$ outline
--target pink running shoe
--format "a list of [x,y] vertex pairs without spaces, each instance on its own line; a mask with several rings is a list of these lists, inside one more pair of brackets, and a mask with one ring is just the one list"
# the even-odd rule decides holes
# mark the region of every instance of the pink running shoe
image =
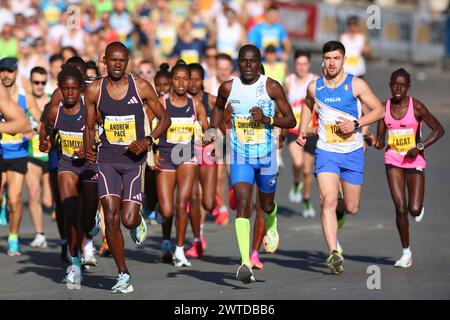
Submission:
[[218,195],[216,195],[215,198],[216,204],[215,208],[211,211],[211,214],[213,217],[218,215],[220,206],[221,206],[221,201]]
[[227,208],[226,207],[223,209],[219,210],[219,212],[214,222],[216,224],[223,225],[227,225],[229,222],[229,213]]
[[191,258],[199,258],[203,256],[203,250],[202,246],[201,241],[195,241],[190,248],[186,251],[185,256]]
[[263,264],[259,259],[259,255],[257,251],[255,251],[251,254],[250,261],[253,269],[263,270],[264,265]]
[[202,247],[204,251],[207,249],[207,243],[203,235],[200,236],[200,242],[201,240]]

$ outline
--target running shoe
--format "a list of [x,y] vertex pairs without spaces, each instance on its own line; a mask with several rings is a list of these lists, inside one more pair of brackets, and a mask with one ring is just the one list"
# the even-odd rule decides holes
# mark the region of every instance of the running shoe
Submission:
[[47,248],[47,240],[45,236],[46,235],[40,234],[36,234],[35,238],[34,239],[30,244],[31,247],[36,248]]
[[305,203],[304,201],[303,206],[303,217],[306,218],[314,218],[316,216],[316,212],[311,202]]
[[93,253],[91,254],[86,254],[82,259],[82,265],[89,266],[97,266],[97,261]]
[[237,199],[235,195],[234,189],[232,187],[229,191],[228,195],[229,201],[229,206],[231,210],[237,210]]
[[229,213],[227,208],[226,207],[224,208],[219,210],[219,213],[218,213],[216,218],[214,222],[216,224],[223,225],[227,225],[229,222]]
[[150,224],[153,225],[154,225],[158,224],[157,220],[156,213],[155,211],[151,211],[147,216],[148,219]]
[[213,216],[213,217],[218,215],[221,204],[221,201],[219,196],[217,195],[215,195],[216,206],[215,207],[211,212],[211,216]]
[[130,230],[130,234],[132,239],[137,245],[141,245],[145,240],[147,236],[147,226],[144,219],[140,213],[139,213],[141,220],[140,224],[137,228]]
[[70,289],[81,289],[82,274],[80,266],[72,265],[71,266],[70,270],[68,273],[65,277],[67,287]]
[[422,207],[421,214],[419,216],[415,217],[415,221],[417,222],[421,222],[423,218],[425,211],[424,212],[424,207]]
[[123,273],[119,273],[119,275],[118,279],[116,283],[112,288],[110,292],[116,294],[125,294],[129,293],[134,292],[134,289],[131,283],[131,278],[129,274],[125,273],[121,272]]
[[99,211],[96,212],[96,213],[94,226],[92,228],[88,233],[91,238],[95,237],[100,231],[100,228],[101,220]]
[[201,241],[194,241],[192,245],[186,252],[186,257],[195,258],[199,258],[203,256],[203,249]]
[[180,256],[178,257],[175,255],[174,265],[177,267],[191,267],[191,262],[185,258],[184,253],[183,252],[183,256]]
[[251,254],[250,259],[251,265],[253,269],[262,270],[264,266],[262,262],[260,261],[258,251],[257,253],[256,251]]
[[162,247],[161,250],[161,261],[164,263],[173,263],[174,258],[173,255],[170,242],[163,241]]
[[98,254],[103,257],[107,257],[111,255],[111,252],[107,243],[106,238],[104,238],[102,242],[102,244],[99,250]]
[[326,262],[331,274],[339,274],[343,272],[344,271],[343,266],[344,257],[337,251],[339,250],[333,250],[330,254]]
[[345,212],[340,212],[336,211],[336,215],[338,224],[338,229],[340,229],[344,226],[345,222]]
[[394,266],[398,268],[408,268],[412,266],[412,256],[410,255],[402,255],[402,257],[398,260],[395,262]]
[[289,201],[293,203],[299,203],[301,202],[303,198],[302,195],[303,184],[302,182],[298,184],[300,185],[295,186],[295,184],[291,189],[289,193]]
[[236,279],[243,282],[244,284],[248,284],[256,281],[251,267],[247,265],[243,264],[238,268],[236,275]]
[[266,215],[266,234],[263,240],[265,251],[269,253],[275,253],[278,248],[279,244],[279,235],[277,229],[277,219],[276,215],[271,225],[269,225],[268,220],[268,215]]
[[8,239],[8,249],[7,251],[8,255],[14,257],[21,256],[22,254],[19,247],[19,243],[18,239],[12,240],[13,239]]
[[200,239],[202,246],[204,252],[207,248],[207,243],[203,235],[202,236],[201,234]]
[[71,264],[67,267],[66,272],[61,282],[64,283],[68,282],[67,281],[67,278],[71,271],[73,266],[72,264]]

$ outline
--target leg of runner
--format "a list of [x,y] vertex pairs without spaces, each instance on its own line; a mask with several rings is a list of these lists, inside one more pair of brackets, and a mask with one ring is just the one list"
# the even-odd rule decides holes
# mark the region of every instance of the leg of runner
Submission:
[[43,231],[43,212],[41,202],[41,183],[43,175],[43,171],[41,167],[31,162],[28,162],[28,170],[25,179],[28,190],[29,200],[29,209],[36,235],[34,240],[30,244],[31,247],[36,247],[47,248],[47,243],[46,238]]
[[69,285],[78,284],[81,282],[81,261],[79,256],[81,247],[82,237],[83,235],[79,233],[80,200],[78,188],[79,176],[72,172],[60,172],[58,175],[58,183],[62,206],[63,211],[67,225],[68,239],[68,244],[70,253],[71,265],[67,271],[65,279]]
[[52,192],[50,184],[50,179],[49,174],[48,172],[43,174],[42,179],[42,204],[45,209],[53,209],[53,199]]
[[201,210],[201,188],[200,183],[197,179],[194,183],[191,195],[189,209],[189,218],[194,236],[194,240],[192,245],[186,252],[186,257],[193,258],[200,258],[203,254],[203,250],[202,245],[200,239],[200,232],[202,215]]
[[98,209],[98,185],[97,181],[90,181],[86,180],[81,182],[81,192],[82,204],[81,213],[82,211],[81,220],[81,224],[83,232],[86,236],[82,262],[85,265],[97,266],[97,262],[94,253],[92,239],[94,237],[100,232],[100,219]]
[[156,188],[156,176],[154,171],[147,165],[145,172],[145,179],[144,194],[145,204],[144,206],[148,215],[147,217],[150,221],[150,223],[155,224],[157,223],[156,220],[155,208],[158,202]]
[[161,258],[162,262],[168,263],[172,263],[173,259],[173,255],[171,247],[171,233],[174,209],[174,193],[176,182],[176,171],[162,171],[157,174],[156,178],[157,186],[157,191],[159,203],[159,212],[164,218],[162,225],[163,240]]
[[228,209],[226,205],[226,197],[227,191],[226,183],[227,179],[226,164],[219,164],[218,168],[217,181],[217,194],[219,197],[221,203],[218,204],[219,208],[217,218],[215,219],[215,223],[221,225],[227,225],[229,221],[229,214]]
[[302,171],[304,159],[304,152],[303,148],[298,145],[295,141],[289,143],[288,147],[291,158],[294,182],[294,184],[290,191],[289,196],[289,200],[294,203],[300,203],[302,200],[302,185],[301,181],[302,175]]
[[50,184],[52,189],[53,197],[55,201],[55,211],[57,226],[60,237],[61,252],[60,257],[61,262],[68,262],[67,233],[64,214],[63,212],[58,184],[58,176],[57,172],[50,172]]
[[10,234],[8,240],[8,254],[11,256],[20,256],[21,254],[19,247],[19,242],[18,238],[19,230],[23,214],[22,195],[22,191],[25,178],[25,174],[18,173],[18,172],[9,171],[6,173],[8,184],[8,193],[7,198],[9,210],[10,221],[9,228]]
[[198,168],[197,165],[191,164],[182,164],[177,169],[176,173],[177,185],[176,209],[177,219],[176,217],[177,244],[175,254],[175,265],[178,267],[186,266],[190,267],[191,263],[186,258],[184,252],[184,245],[187,226],[187,205],[191,195],[193,186],[197,173]]
[[106,232],[105,219],[103,207],[102,207],[100,203],[98,210],[99,210],[100,222],[100,226],[102,237],[102,244],[99,250],[98,254],[101,256],[107,257],[111,255],[106,239]]
[[312,176],[314,168],[314,156],[306,151],[304,154],[303,178],[303,215],[305,218],[310,217],[315,217],[316,213],[310,199],[311,199],[312,188],[313,180],[313,176]]
[[260,270],[264,269],[263,268],[263,264],[259,258],[259,250],[263,242],[265,234],[265,216],[264,212],[261,207],[260,203],[259,192],[257,188],[256,197],[256,204],[255,208],[257,213],[256,218],[254,224],[253,234],[252,249],[250,260],[252,265],[252,268]]

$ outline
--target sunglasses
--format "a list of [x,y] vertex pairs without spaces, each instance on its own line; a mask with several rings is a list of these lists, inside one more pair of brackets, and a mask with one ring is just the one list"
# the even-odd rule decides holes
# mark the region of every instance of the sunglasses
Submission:
[[32,81],[32,83],[36,85],[40,85],[45,86],[47,82],[48,81]]

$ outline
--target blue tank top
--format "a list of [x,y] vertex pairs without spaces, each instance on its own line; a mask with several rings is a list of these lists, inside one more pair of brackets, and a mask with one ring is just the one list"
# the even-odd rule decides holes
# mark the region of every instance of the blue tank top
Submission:
[[[3,150],[3,159],[12,159],[23,158],[28,156],[28,140],[24,138],[22,132],[15,135],[3,134],[1,139],[1,143]],[[18,97],[18,104],[19,106],[25,114],[27,113],[26,98],[24,90],[20,90]]]
[[140,140],[145,138],[145,121],[145,115],[143,103],[140,98],[133,78],[130,74],[125,74],[128,78],[128,92],[122,100],[114,100],[109,94],[107,88],[107,78],[102,78],[98,109],[101,114],[103,131],[100,136],[100,143],[98,154],[98,162],[108,163],[142,164],[147,156],[146,151],[137,156],[130,152],[125,150],[126,146],[130,145],[133,141]]

